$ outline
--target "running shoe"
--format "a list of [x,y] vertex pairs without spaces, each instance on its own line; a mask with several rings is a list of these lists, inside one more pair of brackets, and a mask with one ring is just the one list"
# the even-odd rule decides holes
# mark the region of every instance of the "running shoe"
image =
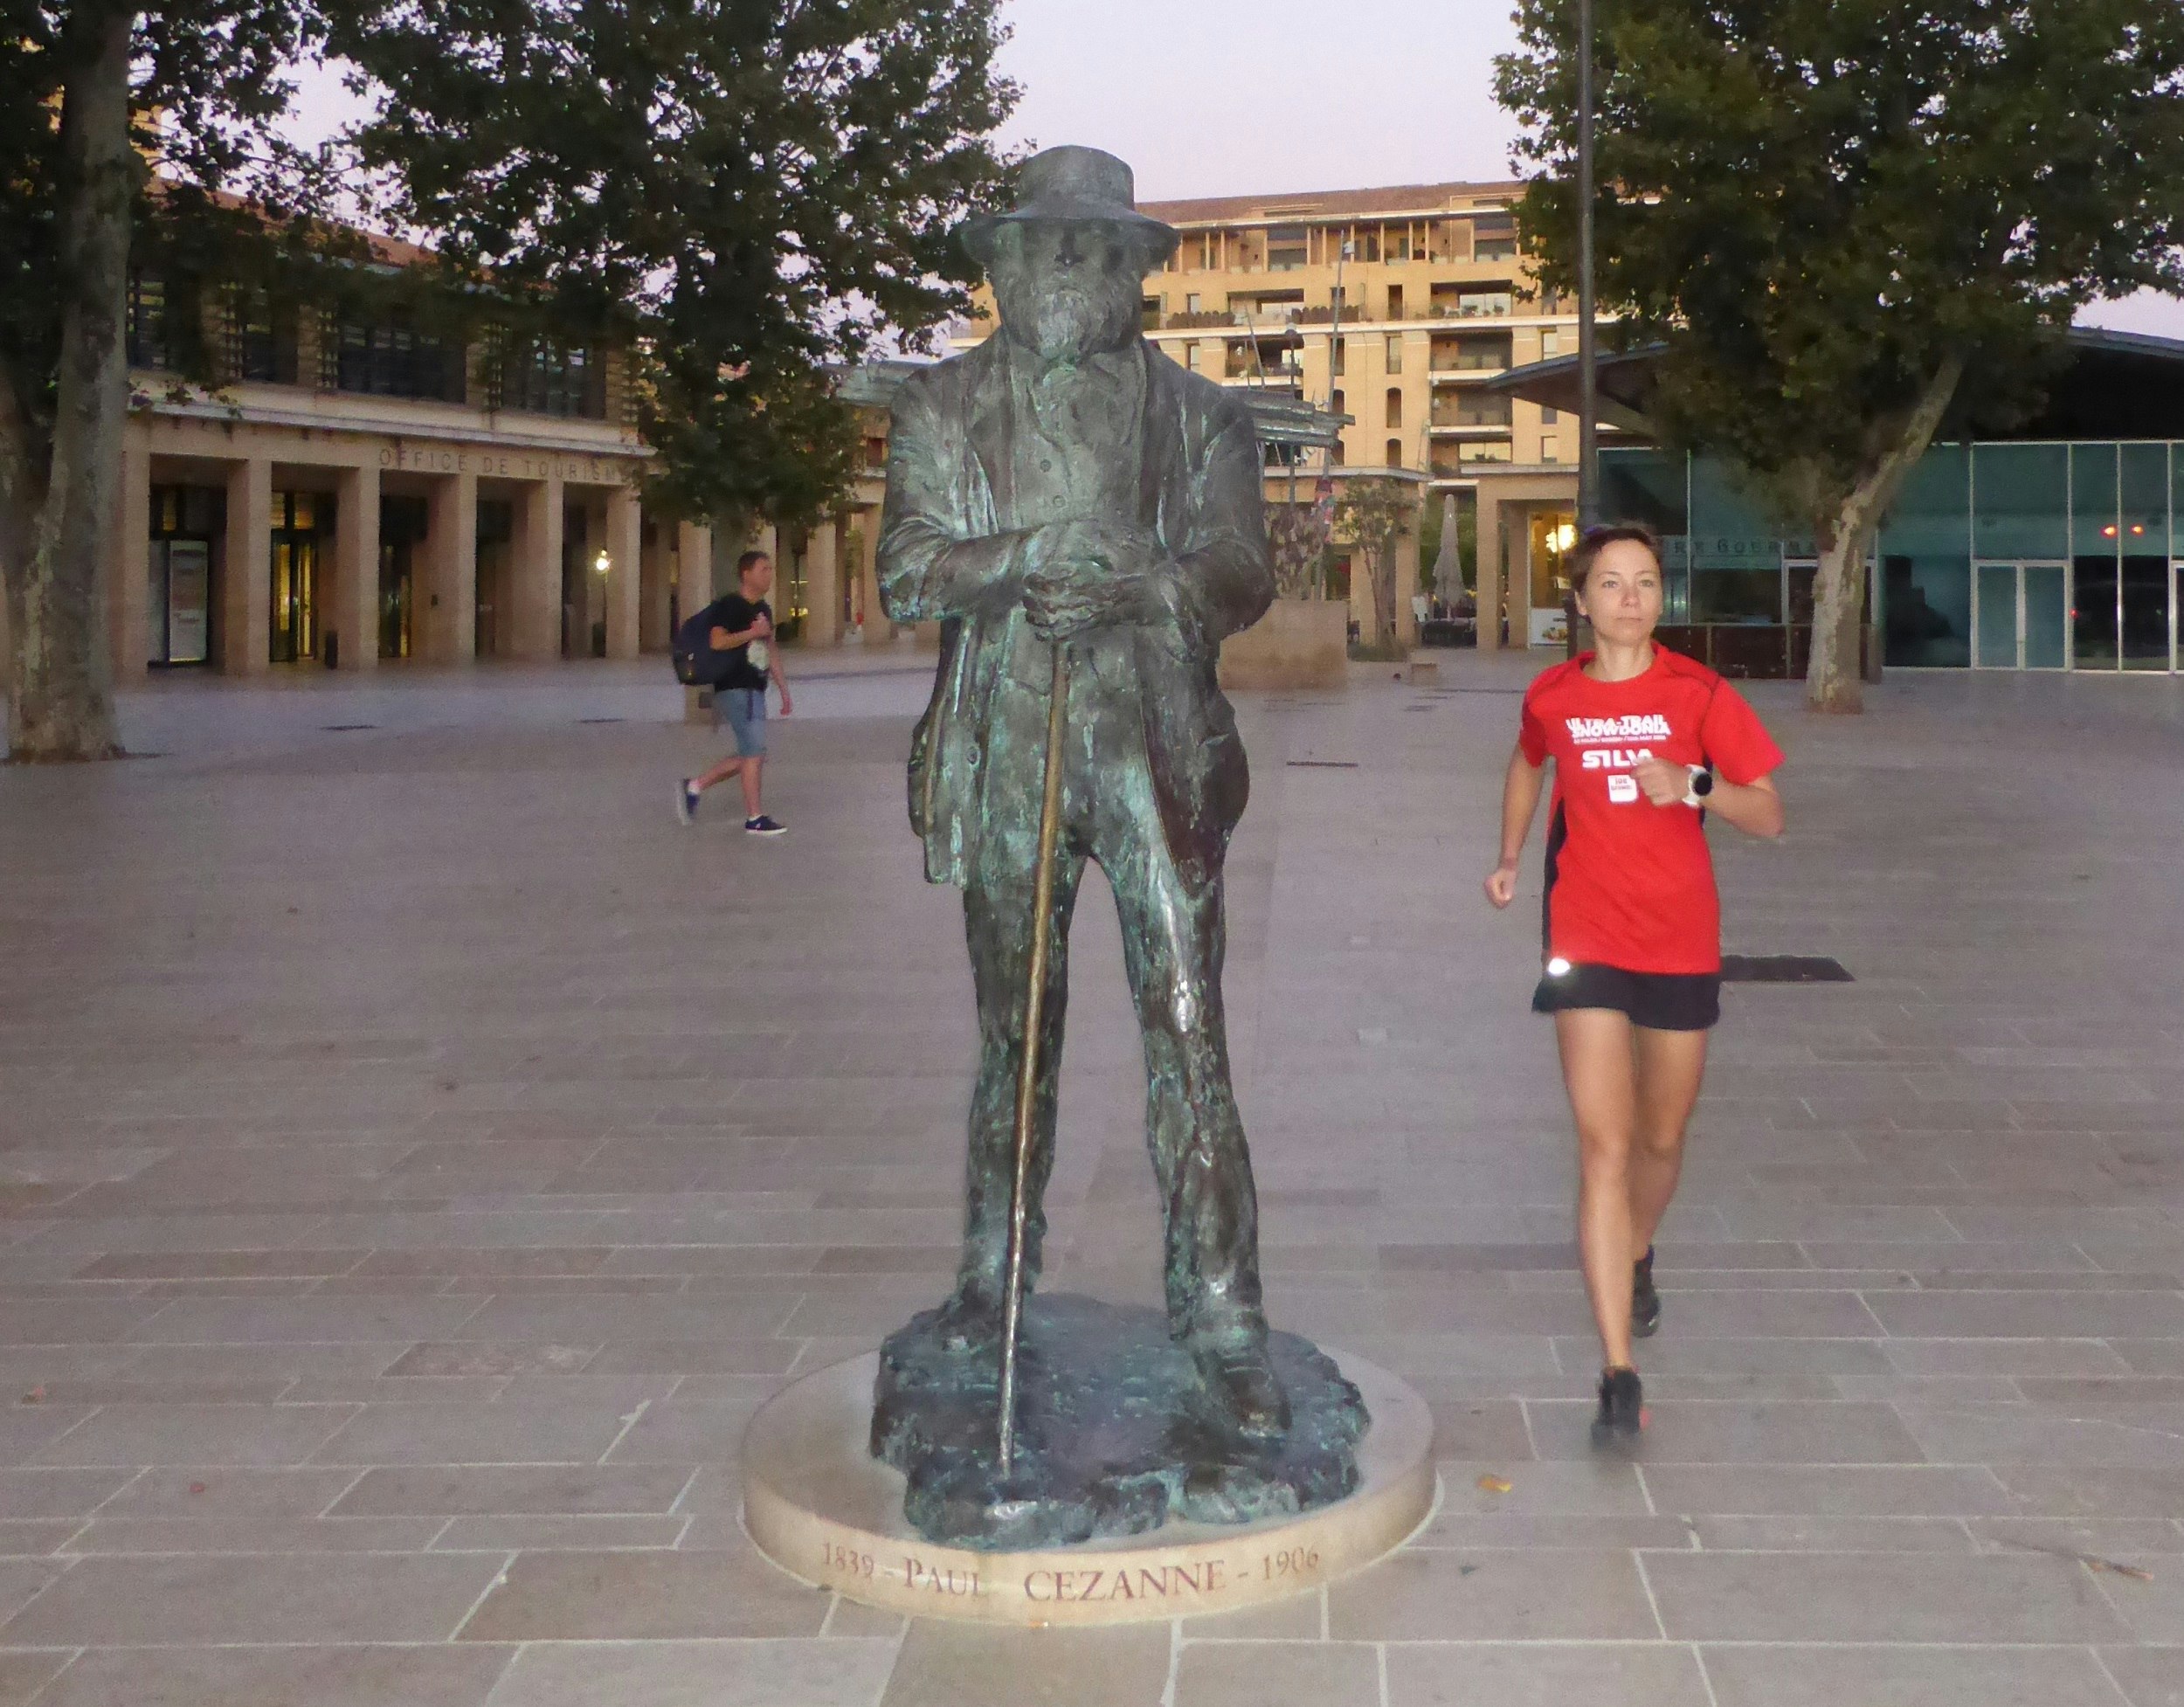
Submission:
[[701,791],[696,788],[691,778],[683,778],[678,785],[676,802],[678,821],[686,826],[694,825],[701,797]]
[[1650,1245],[1644,1256],[1635,1263],[1634,1278],[1632,1329],[1635,1337],[1641,1338],[1650,1337],[1658,1330],[1662,1312],[1662,1302],[1653,1279],[1654,1249]]
[[747,819],[743,826],[746,833],[758,836],[777,837],[786,833],[786,826],[764,814]]
[[1590,1433],[1595,1448],[1635,1445],[1644,1426],[1643,1395],[1640,1379],[1635,1369],[1614,1368],[1603,1372],[1599,1386],[1599,1410]]

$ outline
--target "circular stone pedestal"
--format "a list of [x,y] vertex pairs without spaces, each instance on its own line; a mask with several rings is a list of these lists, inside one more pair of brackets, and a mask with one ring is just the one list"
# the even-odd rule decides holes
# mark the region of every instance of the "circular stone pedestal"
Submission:
[[903,1517],[905,1477],[869,1454],[876,1352],[816,1372],[778,1394],[752,1420],[742,1446],[744,1527],[761,1551],[791,1575],[867,1604],[915,1615],[1027,1626],[1093,1626],[1228,1611],[1307,1591],[1381,1558],[1405,1540],[1429,1514],[1435,1492],[1431,1417],[1424,1400],[1395,1377],[1355,1358],[1336,1357],[1343,1375],[1359,1388],[1373,1422],[1358,1448],[1358,1489],[1347,1498],[1301,1514],[1236,1527],[1171,1521],[1151,1531],[1042,1550],[995,1552],[936,1545],[917,1536]]

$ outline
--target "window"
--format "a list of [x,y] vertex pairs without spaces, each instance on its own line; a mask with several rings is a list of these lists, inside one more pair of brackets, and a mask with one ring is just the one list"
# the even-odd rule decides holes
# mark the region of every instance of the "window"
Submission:
[[1540,412],[1543,425],[1559,424],[1559,411],[1552,407],[1543,406]]
[[1400,335],[1388,335],[1385,341],[1385,370],[1390,374],[1400,374],[1403,365],[1403,338]]
[[863,441],[864,459],[865,466],[869,470],[876,471],[885,468],[888,441],[885,436],[866,436]]
[[297,356],[291,324],[278,317],[265,289],[232,286],[224,292],[221,303],[222,371],[229,380],[294,384],[297,377]]
[[1330,411],[1337,416],[1341,416],[1346,412],[1345,395],[1342,390],[1336,390],[1331,393],[1330,403]]
[[1561,336],[1559,331],[1547,330],[1541,333],[1541,350],[1543,358],[1551,358],[1561,354]]
[[172,365],[172,352],[167,335],[167,302],[164,281],[156,276],[131,272],[127,287],[126,317],[127,361],[134,368],[161,370]]
[[1390,468],[1400,468],[1403,466],[1401,440],[1389,438],[1385,444],[1385,465]]
[[1193,314],[1202,312],[1202,295],[1198,293],[1187,293],[1185,298],[1185,312]]
[[1412,259],[1411,232],[1406,228],[1389,232],[1385,238],[1386,256],[1389,262],[1406,262]]
[[1185,365],[1191,372],[1198,372],[1201,370],[1201,348],[1197,342],[1186,344],[1185,353]]
[[1404,316],[1404,295],[1402,287],[1399,283],[1388,286],[1386,316],[1390,321],[1400,321]]
[[1557,463],[1560,460],[1559,438],[1554,435],[1546,435],[1541,439],[1541,461],[1545,464]]
[[1306,227],[1302,225],[1283,225],[1268,227],[1267,237],[1268,264],[1270,270],[1294,270],[1304,266],[1306,260]]
[[375,324],[344,321],[337,322],[322,343],[331,389],[365,394],[462,402],[465,395],[461,347],[400,323]]
[[1400,428],[1403,424],[1403,393],[1400,388],[1393,387],[1387,389],[1385,398],[1385,425],[1391,429]]
[[566,348],[545,340],[517,347],[510,355],[501,377],[501,407],[563,418],[605,418],[605,411],[604,366],[597,352],[583,347]]

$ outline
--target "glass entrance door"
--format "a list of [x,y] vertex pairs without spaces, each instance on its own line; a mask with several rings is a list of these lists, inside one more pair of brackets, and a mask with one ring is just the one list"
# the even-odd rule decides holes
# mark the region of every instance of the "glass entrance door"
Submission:
[[2067,667],[2069,629],[2067,571],[2063,563],[2029,563],[2021,566],[2022,592],[2023,668],[2058,670]]
[[1980,669],[2058,669],[2065,667],[2069,620],[2066,567],[2062,563],[1983,563],[1975,565],[1973,594],[1973,665]]

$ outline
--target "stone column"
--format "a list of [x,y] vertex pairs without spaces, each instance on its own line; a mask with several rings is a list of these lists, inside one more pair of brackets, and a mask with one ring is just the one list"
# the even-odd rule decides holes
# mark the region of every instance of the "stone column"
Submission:
[[563,527],[563,483],[557,475],[526,484],[515,505],[509,580],[511,656],[529,660],[554,660],[561,655],[562,562]]
[[219,667],[225,674],[245,675],[266,673],[269,666],[270,632],[271,465],[265,458],[253,458],[230,465],[226,482],[226,522],[221,570],[218,647]]
[[1499,501],[1482,480],[1476,489],[1475,600],[1477,648],[1482,652],[1498,651],[1501,647],[1499,618],[1503,605],[1504,577],[1499,519]]
[[470,660],[475,653],[476,612],[477,476],[466,471],[434,480],[430,493],[426,570],[424,588],[425,654],[431,661],[444,663]]
[[606,650],[610,659],[634,659],[639,655],[641,607],[641,509],[636,489],[629,486],[612,487],[605,502],[605,546],[611,560],[606,582]]
[[862,551],[856,570],[861,580],[865,638],[867,642],[892,640],[894,628],[881,603],[876,569],[881,511],[876,506],[860,511],[858,527]]
[[667,649],[672,638],[669,631],[670,552],[671,529],[655,522],[647,541],[640,505],[639,529],[640,553],[639,652],[656,652]]
[[[712,529],[684,521],[676,525],[676,545],[678,583],[678,609],[681,620],[687,621],[713,601],[715,542]],[[702,688],[685,687],[685,722],[702,723],[709,720],[710,714],[700,702]]]
[[1418,625],[1411,602],[1419,587],[1420,530],[1416,520],[1394,539],[1394,605],[1395,639],[1403,647],[1414,647],[1418,641]]
[[713,559],[715,548],[712,530],[708,527],[686,522],[677,523],[676,542],[678,586],[678,607],[681,620],[686,621],[712,602],[715,596]]
[[805,559],[807,617],[802,633],[803,644],[813,646],[838,646],[841,642],[843,631],[840,529],[836,520],[833,516],[813,526],[808,539]]
[[108,635],[113,680],[119,685],[128,685],[142,679],[152,644],[149,581],[150,554],[150,454],[147,438],[134,425],[125,430],[114,522],[115,535],[108,559],[109,582],[106,590],[109,620]]
[[337,481],[335,546],[332,597],[325,602],[324,632],[338,635],[336,666],[342,670],[374,670],[378,663],[380,472],[376,464],[340,470]]

